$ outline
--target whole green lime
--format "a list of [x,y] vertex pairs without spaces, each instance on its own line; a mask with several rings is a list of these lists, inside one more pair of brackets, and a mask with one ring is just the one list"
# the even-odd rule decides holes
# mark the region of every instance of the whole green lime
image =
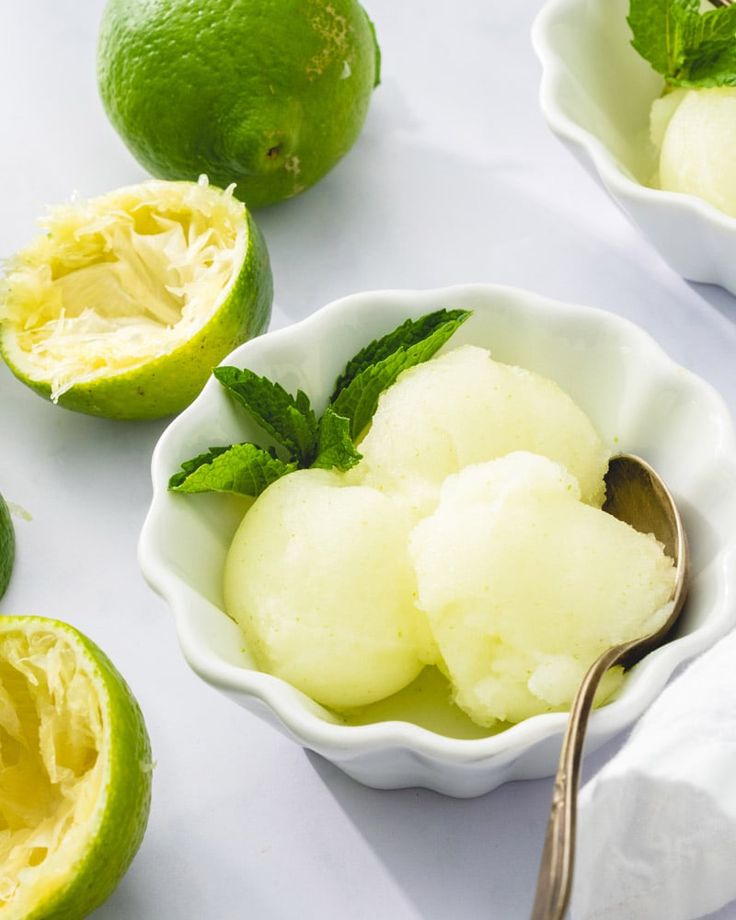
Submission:
[[81,920],[108,897],[125,873],[143,838],[150,808],[153,765],[149,740],[141,711],[127,684],[103,652],[93,642],[64,622],[36,617],[0,616],[0,699],[2,703],[2,753],[0,767],[0,913],[5,920]]
[[155,418],[180,411],[196,397],[217,364],[241,342],[266,330],[271,310],[272,280],[266,244],[243,203],[202,179],[198,183],[152,180],[89,199],[58,206],[41,222],[45,232],[7,262],[5,278],[0,283],[0,353],[13,373],[41,396],[75,411],[121,419]]
[[157,177],[194,180],[204,172],[215,185],[237,184],[236,195],[253,208],[298,195],[323,177],[353,145],[363,125],[374,86],[379,83],[380,55],[372,24],[357,0],[210,0],[200,3],[183,0],[110,0],[103,14],[98,49],[98,79],[103,102],[111,121],[135,157]]

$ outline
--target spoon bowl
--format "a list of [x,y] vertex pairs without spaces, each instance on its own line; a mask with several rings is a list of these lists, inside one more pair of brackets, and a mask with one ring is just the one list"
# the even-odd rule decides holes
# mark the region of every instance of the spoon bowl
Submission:
[[653,534],[676,564],[676,577],[666,620],[652,633],[607,649],[589,668],[573,700],[555,779],[552,803],[531,920],[562,920],[569,900],[574,868],[577,795],[585,734],[596,691],[601,679],[610,667],[619,664],[628,669],[666,640],[682,611],[687,591],[688,548],[682,522],[673,497],[660,477],[646,461],[632,454],[620,454],[611,459],[606,477],[607,498],[603,509],[640,532]]

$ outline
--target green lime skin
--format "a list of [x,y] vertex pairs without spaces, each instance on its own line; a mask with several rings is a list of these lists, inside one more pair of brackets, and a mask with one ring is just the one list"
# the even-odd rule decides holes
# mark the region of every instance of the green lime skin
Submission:
[[[178,413],[193,401],[209,378],[212,370],[226,355],[243,342],[264,332],[270,320],[273,290],[273,283],[269,257],[262,234],[247,211],[249,242],[245,258],[239,274],[226,299],[199,332],[171,352],[146,362],[143,366],[85,383],[75,384],[58,398],[58,404],[68,409],[92,415],[124,420],[157,418]],[[3,350],[2,331],[0,326],[0,350],[10,370],[23,382],[45,399],[51,399],[51,386],[47,382],[30,378],[14,363],[8,352]]]
[[78,658],[83,658],[92,676],[99,695],[99,703],[106,715],[107,728],[104,755],[107,760],[107,777],[102,793],[106,798],[100,822],[92,830],[92,835],[77,864],[70,867],[69,878],[33,908],[22,920],[81,920],[107,899],[120,882],[142,842],[150,812],[153,765],[150,741],[139,705],[124,679],[106,655],[94,642],[66,623],[41,617],[0,617],[0,636],[17,630],[26,634],[35,631],[54,633],[73,647]]
[[10,581],[15,557],[15,538],[12,520],[6,503],[2,495],[0,495],[0,599],[4,595]]
[[357,0],[158,0],[109,0],[102,17],[98,48],[98,81],[103,103],[111,122],[138,161],[156,177],[195,180],[204,172],[213,184],[224,187],[237,182],[236,195],[252,209],[298,195],[323,177],[353,145],[363,126],[373,88],[380,80],[380,55],[372,23]]

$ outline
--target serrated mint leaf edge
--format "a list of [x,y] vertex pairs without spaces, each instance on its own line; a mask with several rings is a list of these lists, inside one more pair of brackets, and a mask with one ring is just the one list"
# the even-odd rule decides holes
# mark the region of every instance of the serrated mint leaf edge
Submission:
[[331,469],[337,469],[344,472],[354,467],[362,459],[362,455],[356,448],[350,433],[350,421],[347,417],[337,414],[329,405],[320,420],[318,448],[317,455],[312,464],[312,468]]
[[417,344],[427,338],[438,328],[447,322],[467,319],[472,311],[443,308],[415,319],[409,318],[386,334],[374,340],[355,354],[347,363],[343,371],[338,377],[329,403],[334,403],[341,390],[345,389],[356,376],[368,367],[388,357],[402,347],[408,347]]
[[296,463],[287,463],[274,456],[273,452],[250,442],[244,442],[224,447],[215,447],[181,464],[182,469],[170,478],[168,487],[170,491],[188,494],[204,492],[225,492],[256,497],[270,484],[283,476],[295,471],[298,467]]
[[445,321],[434,329],[430,335],[406,348],[401,346],[381,361],[368,366],[355,377],[337,395],[330,405],[336,413],[350,419],[350,432],[355,441],[371,419],[376,409],[381,393],[391,386],[403,371],[431,359],[436,353],[471,315],[471,311],[459,311],[461,316]]
[[[300,389],[294,397],[279,383],[259,375],[247,368],[240,369],[232,366],[221,366],[213,370],[214,376],[232,397],[266,433],[287,451],[289,461],[297,460],[301,466],[308,466],[316,453],[318,422],[307,395]],[[259,406],[256,395],[260,391],[261,402]]]

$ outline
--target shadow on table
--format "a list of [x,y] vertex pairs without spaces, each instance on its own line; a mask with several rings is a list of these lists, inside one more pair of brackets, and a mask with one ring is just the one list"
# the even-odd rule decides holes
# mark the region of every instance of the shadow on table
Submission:
[[[315,753],[306,752],[315,771],[417,911],[422,920],[477,920],[527,920],[531,908],[552,790],[551,779],[509,783],[484,796],[472,799],[452,799],[424,789],[378,791],[360,785]],[[600,767],[615,751],[620,741],[614,741],[586,761],[586,774]]]
[[[585,287],[578,266],[595,264],[597,282],[619,278],[626,265],[629,228],[614,212],[627,237],[611,240],[585,210],[577,208],[573,199],[560,200],[544,169],[520,139],[518,151],[488,144],[485,148],[434,144],[416,129],[398,87],[383,87],[383,106],[372,113],[366,130],[355,148],[319,185],[300,196],[256,213],[269,245],[280,306],[288,317],[298,319],[334,298],[356,291],[380,288],[431,287],[476,281],[493,281],[568,293],[574,299],[585,299]],[[591,184],[586,193],[607,209],[603,194]]]
[[716,285],[687,282],[688,285],[693,292],[704,300],[720,313],[724,317],[732,322],[736,323],[736,298],[726,290]]
[[135,873],[128,873],[108,899],[98,908],[89,915],[92,920],[130,920],[130,918],[138,918],[143,919],[152,915],[149,893],[141,886],[137,885]]

